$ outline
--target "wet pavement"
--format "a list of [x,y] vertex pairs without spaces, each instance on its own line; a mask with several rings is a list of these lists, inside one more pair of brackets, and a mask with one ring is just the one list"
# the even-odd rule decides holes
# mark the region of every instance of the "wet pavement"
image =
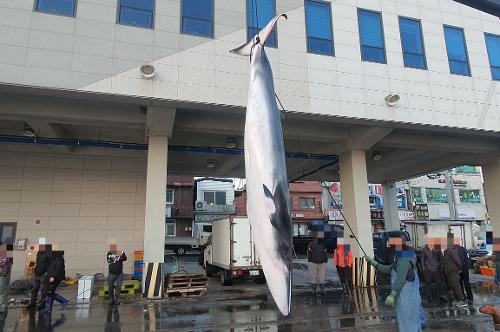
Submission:
[[[199,297],[176,298],[156,301],[144,301],[140,299],[127,299],[121,306],[110,307],[101,300],[93,298],[91,302],[76,302],[72,299],[72,303],[64,312],[56,305],[52,317],[45,317],[36,313],[31,313],[21,308],[11,308],[4,320],[0,315],[0,324],[4,323],[4,331],[171,331],[325,331],[338,330],[361,331],[396,331],[394,310],[382,304],[388,291],[387,286],[376,289],[359,289],[353,299],[342,298],[341,292],[336,286],[335,277],[329,269],[330,285],[326,296],[311,296],[307,282],[307,271],[297,266],[293,274],[297,276],[295,284],[291,315],[285,318],[280,315],[265,285],[258,285],[252,282],[236,282],[234,286],[223,287],[218,284],[217,278],[211,278],[207,295]],[[478,312],[478,308],[485,303],[500,304],[499,289],[493,287],[489,279],[473,276],[475,298],[474,305],[458,309],[443,303],[439,305],[424,303],[428,320],[427,331],[494,331],[492,319]],[[73,288],[63,289],[68,297],[77,291]],[[197,268],[193,265],[187,264],[191,270]]]

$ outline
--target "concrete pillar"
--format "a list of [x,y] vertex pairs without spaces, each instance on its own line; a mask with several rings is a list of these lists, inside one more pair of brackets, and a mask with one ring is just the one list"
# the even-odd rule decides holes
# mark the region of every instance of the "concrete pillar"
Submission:
[[500,158],[498,158],[491,162],[482,165],[482,169],[484,182],[484,190],[488,213],[492,223],[493,236],[500,239]]
[[166,196],[168,147],[168,136],[149,136],[147,163],[147,174],[146,193],[145,216],[144,239],[144,263],[164,263],[165,230],[165,218]]
[[356,236],[361,244],[367,255],[373,257],[372,227],[370,213],[368,185],[366,166],[366,158],[364,150],[350,150],[340,155],[339,168],[342,193],[343,212],[346,219],[344,227],[344,235],[346,243],[350,244],[353,255],[360,258],[364,255],[362,251],[354,238],[351,238],[351,233],[347,223],[351,226],[353,232]]
[[399,231],[400,227],[399,214],[397,200],[397,190],[395,182],[385,182],[382,184],[383,204],[385,231]]

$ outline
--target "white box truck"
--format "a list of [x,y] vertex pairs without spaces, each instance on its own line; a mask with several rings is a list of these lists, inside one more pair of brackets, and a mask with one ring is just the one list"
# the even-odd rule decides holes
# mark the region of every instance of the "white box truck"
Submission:
[[257,256],[249,222],[247,217],[231,217],[213,222],[212,235],[204,252],[204,266],[207,276],[213,276],[218,273],[220,274],[220,281],[222,285],[230,285],[234,279],[240,278],[253,279],[259,283],[265,283],[265,277],[261,266]]

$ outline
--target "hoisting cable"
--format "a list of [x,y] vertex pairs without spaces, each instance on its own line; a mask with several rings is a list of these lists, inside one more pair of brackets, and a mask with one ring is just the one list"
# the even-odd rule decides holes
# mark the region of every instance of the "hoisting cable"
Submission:
[[344,214],[338,203],[333,196],[329,189],[326,185],[326,181],[323,181],[323,177],[321,171],[318,167],[314,162],[308,150],[297,131],[295,127],[286,113],[286,109],[284,108],[283,104],[277,94],[275,92],[275,96],[281,108],[284,115],[298,139],[300,144],[304,150],[304,152],[316,170],[316,172],[318,175],[319,181],[322,185],[323,188],[327,189],[331,199],[334,203],[335,208],[339,211],[345,223],[348,227],[352,236],[356,241],[364,255],[367,256],[366,252],[357,237]]

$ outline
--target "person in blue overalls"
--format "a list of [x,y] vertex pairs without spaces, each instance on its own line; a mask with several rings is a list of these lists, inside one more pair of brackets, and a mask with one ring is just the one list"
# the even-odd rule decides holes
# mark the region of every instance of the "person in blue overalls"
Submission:
[[379,271],[387,274],[391,274],[391,291],[385,300],[385,304],[395,307],[398,329],[401,332],[420,332],[425,327],[426,321],[421,302],[421,298],[419,290],[420,285],[418,275],[416,268],[416,260],[414,252],[412,248],[404,243],[403,237],[391,237],[388,244],[396,248],[394,262],[389,265],[380,264],[370,257],[365,256],[366,260]]

